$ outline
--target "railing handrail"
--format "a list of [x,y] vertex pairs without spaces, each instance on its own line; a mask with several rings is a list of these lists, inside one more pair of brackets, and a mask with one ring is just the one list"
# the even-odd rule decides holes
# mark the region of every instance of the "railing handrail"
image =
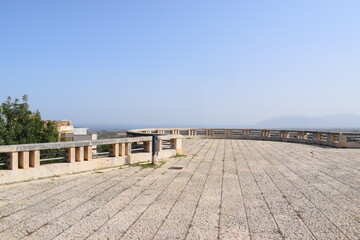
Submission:
[[328,131],[324,130],[324,131],[319,130],[295,129],[288,129],[268,128],[145,128],[141,129],[131,129],[126,131],[129,133],[141,133],[151,135],[155,133],[145,133],[140,131],[150,131],[161,130],[165,131],[176,130],[238,130],[257,131],[277,131],[298,132],[319,133],[339,134],[354,135],[359,135],[360,133],[360,132],[352,132]]

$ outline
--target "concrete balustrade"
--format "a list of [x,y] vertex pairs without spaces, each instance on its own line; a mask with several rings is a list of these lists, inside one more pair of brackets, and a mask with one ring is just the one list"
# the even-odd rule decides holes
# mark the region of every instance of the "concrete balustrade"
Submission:
[[169,131],[172,133],[180,134],[188,138],[214,138],[225,139],[223,138],[236,139],[263,140],[289,142],[311,144],[322,145],[341,148],[360,148],[360,133],[338,132],[295,130],[258,129],[233,129],[211,128],[213,129],[205,128],[163,128],[159,129],[136,129],[127,131],[129,135],[136,135],[136,133],[144,132],[160,134]]
[[[8,157],[6,163],[7,169],[0,170],[0,184],[41,178],[86,171],[100,169],[153,160],[153,136],[141,136],[137,137],[86,141],[62,142],[53,143],[10,145],[6,145],[0,146],[0,153],[6,153]],[[162,141],[167,140],[172,142],[170,149],[160,150],[157,159],[173,156],[182,151],[181,135],[164,135],[159,138],[157,145],[161,145]],[[103,146],[101,145],[110,146],[107,156],[100,155],[92,146]],[[49,155],[63,153],[64,157],[56,158],[42,158],[45,150],[55,151],[44,153]],[[144,146],[136,151],[132,147],[133,143],[136,146]],[[52,163],[53,160],[61,159],[62,162]],[[150,134],[151,130],[145,133]],[[177,147],[181,148],[178,152]],[[164,129],[158,132],[164,132]]]

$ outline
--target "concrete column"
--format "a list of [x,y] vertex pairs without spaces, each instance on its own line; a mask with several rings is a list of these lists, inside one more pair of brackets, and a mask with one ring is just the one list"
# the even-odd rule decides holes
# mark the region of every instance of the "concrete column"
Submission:
[[113,157],[118,157],[119,155],[119,144],[112,144],[111,147],[112,150],[111,155]]
[[146,152],[152,152],[152,142],[150,141],[146,141],[145,143],[144,141],[145,151]]
[[284,134],[283,138],[287,138],[285,139],[289,138],[289,132],[285,131],[282,133]]
[[29,163],[30,167],[39,167],[40,165],[40,151],[36,150],[37,151],[30,151],[30,161]]
[[84,147],[76,147],[75,150],[75,160],[76,162],[80,162],[84,161]]
[[67,162],[71,163],[75,162],[75,154],[76,156],[75,152],[75,148],[68,148],[67,151]]
[[303,139],[304,135],[304,132],[300,131],[298,131],[297,134],[297,139]]
[[93,160],[92,159],[92,146],[85,146],[84,149],[84,160],[89,161]]
[[125,143],[125,155],[130,156],[131,154],[131,143]]
[[9,154],[9,158],[7,162],[7,168],[11,170],[17,170],[18,168],[18,152],[10,152]]
[[347,135],[342,135],[344,134],[340,133],[339,138],[339,147],[346,147],[347,143]]
[[226,129],[225,131],[224,129],[224,135],[228,137],[230,136],[231,131]]
[[162,140],[160,139],[158,139],[158,150],[159,152],[162,151]]
[[261,130],[261,135],[263,138],[267,138],[268,133],[267,132],[269,131],[265,130]]
[[125,144],[124,143],[120,143],[119,146],[119,155],[121,156],[125,156]]
[[316,141],[320,141],[321,140],[321,136],[320,133],[316,132],[315,134],[314,132],[314,140]]
[[183,155],[182,140],[182,138],[179,138],[175,139],[171,139],[171,142],[174,149],[176,149],[176,153],[179,155]]
[[250,135],[250,130],[244,130],[244,136],[249,137]]
[[280,131],[280,138],[285,138],[285,132],[284,131]]
[[28,169],[29,167],[29,152],[27,151],[23,152],[20,152],[19,155],[19,167],[22,169]]

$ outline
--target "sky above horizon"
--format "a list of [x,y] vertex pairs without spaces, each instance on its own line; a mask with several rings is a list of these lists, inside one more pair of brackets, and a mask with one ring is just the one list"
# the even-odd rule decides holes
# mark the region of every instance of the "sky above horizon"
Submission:
[[302,116],[315,117],[331,114],[360,114],[360,66],[360,1],[305,0],[301,1],[100,1],[89,0],[69,1],[21,1],[5,0],[0,2],[0,102],[4,102],[7,96],[20,98],[24,94],[28,94],[30,106],[34,110],[39,109],[43,118],[55,120],[70,119],[76,124],[127,124],[156,126],[169,125],[203,125],[232,126],[251,125],[263,120],[283,116]]

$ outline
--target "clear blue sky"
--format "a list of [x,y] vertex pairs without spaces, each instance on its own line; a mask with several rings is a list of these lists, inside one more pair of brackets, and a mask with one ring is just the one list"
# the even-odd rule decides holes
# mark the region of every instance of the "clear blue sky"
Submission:
[[34,110],[39,109],[44,119],[70,119],[76,123],[109,124],[139,124],[156,126],[169,125],[247,125],[269,118],[292,115],[314,116],[343,113],[360,114],[360,1],[303,0],[295,1],[179,1],[79,1],[30,1],[2,0],[0,4],[0,103],[8,96],[20,97],[25,93],[29,95],[29,103]]

